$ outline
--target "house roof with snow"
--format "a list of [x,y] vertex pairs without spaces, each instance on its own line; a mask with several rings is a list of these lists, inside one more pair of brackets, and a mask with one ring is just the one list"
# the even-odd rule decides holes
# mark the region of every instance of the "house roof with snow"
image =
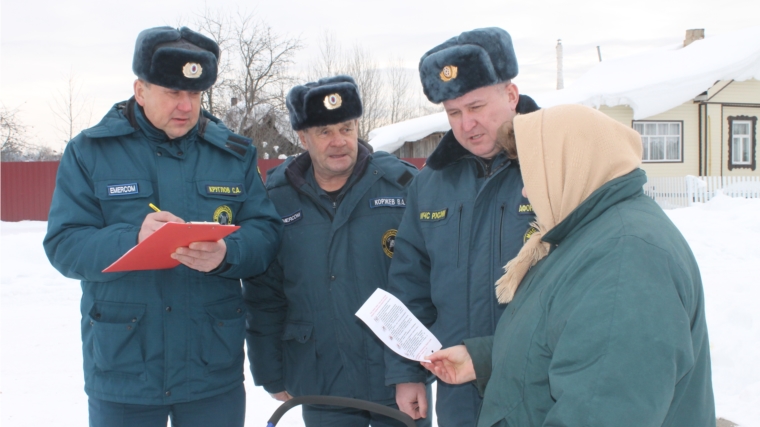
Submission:
[[[685,47],[681,43],[630,56],[600,62],[565,89],[531,95],[542,108],[562,104],[581,104],[593,107],[626,105],[633,109],[633,119],[647,118],[674,108],[694,98],[721,80],[742,81],[752,79],[760,80],[760,25],[695,41]],[[443,112],[379,128],[370,132],[370,143],[376,151],[394,152],[408,141],[415,141],[434,132],[446,131],[450,129],[446,116]]]

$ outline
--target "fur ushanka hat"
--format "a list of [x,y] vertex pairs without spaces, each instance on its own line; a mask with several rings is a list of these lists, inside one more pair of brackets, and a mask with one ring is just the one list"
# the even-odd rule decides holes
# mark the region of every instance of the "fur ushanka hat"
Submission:
[[288,94],[286,104],[289,111],[291,126],[296,131],[305,129],[310,127],[323,126],[340,123],[360,117],[363,113],[362,104],[357,85],[352,77],[345,75],[339,75],[321,79],[316,82],[311,82],[293,87]]
[[431,102],[438,103],[459,97],[473,90],[510,80],[518,74],[518,65],[510,35],[501,28],[492,27],[468,31],[450,39],[425,53],[420,60],[419,71],[424,93]]
[[153,84],[176,90],[201,91],[206,90],[214,84],[217,78],[217,66],[220,53],[218,44],[208,37],[184,27],[177,29],[166,26],[143,30],[137,37],[132,67],[135,74],[141,79]]

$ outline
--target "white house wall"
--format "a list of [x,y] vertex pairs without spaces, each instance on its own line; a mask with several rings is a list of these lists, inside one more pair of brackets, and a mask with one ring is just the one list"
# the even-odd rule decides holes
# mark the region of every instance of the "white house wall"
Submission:
[[[683,138],[682,143],[682,162],[666,162],[658,163],[650,162],[642,163],[642,169],[646,171],[648,176],[676,176],[699,175],[699,126],[698,105],[690,101],[665,112],[641,120],[664,121],[682,121]],[[606,107],[602,106],[599,110],[630,128],[633,123],[633,110],[627,106]]]

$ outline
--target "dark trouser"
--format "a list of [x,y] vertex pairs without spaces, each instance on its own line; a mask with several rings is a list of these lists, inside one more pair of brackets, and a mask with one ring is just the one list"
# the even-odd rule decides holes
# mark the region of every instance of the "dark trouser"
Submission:
[[246,396],[243,384],[226,393],[200,400],[170,405],[140,405],[116,403],[89,397],[89,427],[166,427],[168,417],[173,427],[243,427],[245,422],[245,410]]
[[436,409],[437,421],[438,427],[471,427],[475,426],[482,401],[476,388],[470,383],[458,385],[452,385],[437,381]]
[[[376,427],[404,427],[403,423],[394,419],[367,411],[350,408],[344,408],[328,407],[316,405],[304,405],[302,409],[303,417],[306,427],[365,427],[369,426]],[[432,403],[428,409],[427,418],[416,420],[417,427],[431,427],[432,415]],[[398,409],[397,405],[394,403],[386,406]],[[430,389],[428,385],[428,397]]]

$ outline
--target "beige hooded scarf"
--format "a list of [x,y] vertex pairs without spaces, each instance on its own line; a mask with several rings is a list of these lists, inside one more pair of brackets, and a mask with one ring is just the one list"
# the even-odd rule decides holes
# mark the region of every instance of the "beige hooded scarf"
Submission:
[[642,153],[642,143],[639,133],[594,109],[578,105],[561,105],[514,117],[514,133],[521,170],[526,192],[537,218],[533,225],[538,229],[524,245],[516,257],[504,267],[506,273],[496,283],[496,294],[500,303],[511,302],[520,283],[531,267],[548,254],[549,244],[542,241],[542,236],[562,221],[596,190],[609,181],[627,174],[640,166]]

